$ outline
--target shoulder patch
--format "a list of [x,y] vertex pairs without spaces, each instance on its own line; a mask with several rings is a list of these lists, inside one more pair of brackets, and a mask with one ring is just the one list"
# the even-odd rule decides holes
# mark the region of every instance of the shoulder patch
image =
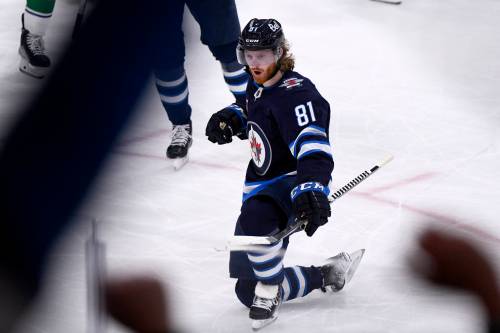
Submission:
[[282,84],[278,87],[283,87],[287,89],[293,88],[294,87],[301,86],[302,84],[303,79],[295,78],[291,78],[284,80]]

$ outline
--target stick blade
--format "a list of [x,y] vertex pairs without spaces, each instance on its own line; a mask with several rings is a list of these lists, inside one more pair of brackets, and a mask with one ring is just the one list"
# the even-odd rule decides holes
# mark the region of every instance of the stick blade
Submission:
[[225,249],[231,251],[242,251],[258,253],[265,253],[268,249],[269,245],[273,244],[272,237],[247,236],[246,236],[233,236],[232,239],[227,242]]
[[229,242],[230,245],[236,245],[234,246],[241,245],[270,245],[273,243],[271,238],[270,237],[264,236],[233,236],[231,240]]

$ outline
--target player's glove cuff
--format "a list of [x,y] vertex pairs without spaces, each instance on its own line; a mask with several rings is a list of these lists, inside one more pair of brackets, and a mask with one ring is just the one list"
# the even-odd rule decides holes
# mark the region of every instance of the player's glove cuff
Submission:
[[247,138],[246,134],[247,120],[242,108],[236,103],[232,104],[228,107],[226,109],[234,114],[231,118],[231,123],[233,127],[233,129],[239,129],[232,135],[235,135],[242,140]]
[[326,196],[328,197],[330,190],[328,186],[324,186],[324,185],[318,182],[307,182],[300,184],[293,188],[291,192],[291,198],[292,202],[294,201],[296,197],[305,192],[312,191],[322,192]]

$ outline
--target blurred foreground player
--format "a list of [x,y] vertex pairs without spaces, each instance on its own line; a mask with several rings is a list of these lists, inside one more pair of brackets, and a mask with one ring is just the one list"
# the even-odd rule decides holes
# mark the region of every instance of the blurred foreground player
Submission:
[[44,42],[44,37],[46,33],[55,4],[55,0],[27,0],[25,10],[21,16],[22,28],[19,52],[21,59],[19,67],[20,71],[35,78],[43,78],[47,73],[51,65],[51,61],[46,52]]
[[[237,48],[238,60],[251,75],[246,92],[246,104],[233,104],[212,115],[206,127],[206,134],[211,142],[221,144],[230,143],[233,135],[249,140],[252,158],[247,168],[241,212],[236,224],[235,235],[262,236],[274,234],[298,218],[307,220],[305,231],[311,237],[319,227],[327,222],[331,212],[328,198],[329,190],[328,186],[334,165],[329,139],[330,106],[309,79],[294,71],[294,59],[289,53],[289,46],[284,37],[280,23],[274,19],[252,19],[242,31]],[[344,252],[328,259],[325,265],[305,267],[283,267],[283,259],[289,240],[285,238],[277,243],[267,247],[263,253],[232,252],[230,259],[230,277],[238,279],[235,290],[240,301],[251,309],[249,314],[254,329],[259,329],[276,319],[281,302],[304,296],[316,289],[340,291],[353,275],[365,250],[359,250],[351,254]]]
[[166,152],[167,158],[173,159],[176,170],[181,167],[188,161],[188,151],[192,143],[192,134],[191,107],[188,100],[189,94],[187,77],[184,67],[185,47],[182,28],[184,7],[186,4],[195,19],[199,23],[201,32],[201,42],[208,47],[215,58],[220,62],[224,78],[230,91],[234,96],[237,104],[243,105],[245,100],[245,92],[248,76],[241,64],[237,61],[235,51],[240,31],[239,21],[236,6],[234,0],[220,0],[216,1],[198,0],[168,0],[169,10],[163,23],[164,30],[169,32],[169,38],[161,42],[160,61],[155,67],[156,84],[162,103],[173,126],[172,131],[172,138]]
[[[119,7],[114,1],[98,1],[76,40],[69,47],[38,94],[32,95],[33,101],[18,111],[19,117],[3,140],[0,151],[0,243],[2,247],[0,256],[0,332],[9,332],[22,321],[21,316],[36,295],[44,272],[47,258],[55,243],[76,215],[80,205],[122,130],[134,112],[144,87],[150,78],[160,38],[168,38],[169,32],[161,29],[157,23],[163,20],[168,8],[165,0],[122,0]],[[123,45],[130,47],[123,53]],[[109,42],[109,36],[113,36],[113,43]],[[109,85],[110,78],[117,81]]]

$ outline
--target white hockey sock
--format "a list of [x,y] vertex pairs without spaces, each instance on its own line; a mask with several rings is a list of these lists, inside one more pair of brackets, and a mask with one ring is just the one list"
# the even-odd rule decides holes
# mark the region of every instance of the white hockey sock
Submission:
[[260,281],[256,284],[255,291],[255,295],[262,298],[271,299],[275,298],[278,293],[279,285],[273,285],[265,284]]
[[32,10],[25,9],[24,16],[24,27],[32,34],[40,36],[44,36],[47,30],[50,20],[52,13],[48,14],[39,13]]

